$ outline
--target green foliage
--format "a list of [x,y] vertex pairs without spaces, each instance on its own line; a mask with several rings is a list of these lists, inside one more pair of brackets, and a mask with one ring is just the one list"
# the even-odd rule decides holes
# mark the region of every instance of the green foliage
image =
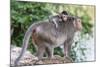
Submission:
[[36,21],[43,20],[43,19],[47,19],[50,14],[51,16],[50,10],[49,12],[46,8],[45,10],[45,4],[42,4],[42,5],[39,3],[35,4],[37,3],[33,3],[27,2],[29,3],[25,2],[20,2],[12,0],[11,3],[11,28],[15,29],[14,30],[12,38],[12,43],[14,43],[18,44],[19,47],[21,43],[22,45],[22,40],[25,32],[30,25]]
[[[91,22],[92,18],[89,13],[87,12],[91,12],[91,9],[92,9],[93,12],[94,8],[95,7],[91,8],[92,7],[93,6],[88,6],[74,5],[58,4],[45,3],[33,2],[27,2],[19,1],[11,0],[11,29],[14,29],[13,36],[12,34],[11,44],[17,45],[18,46],[22,46],[21,43],[22,45],[23,38],[26,31],[29,26],[36,21],[41,21],[47,19],[48,19],[49,16],[54,14],[57,13],[61,12],[61,11],[65,10],[72,14],[73,15],[78,16],[82,18],[83,32],[82,30],[83,34],[86,33],[90,33],[91,31],[91,29],[93,25]],[[62,50],[60,48],[56,48],[58,49],[55,49],[55,54],[59,54],[59,55],[63,56]],[[29,48],[29,49],[33,54],[36,51],[33,46],[34,45],[30,45]],[[30,40],[30,44],[33,44],[31,42]],[[93,13],[90,14],[93,16],[92,14],[95,14]]]
[[[74,43],[72,44],[72,49],[70,53],[71,58],[76,62],[93,61],[95,60],[95,44],[94,44],[94,35],[92,36],[88,34],[85,34],[86,35],[80,36],[81,34],[80,33],[74,37]],[[80,36],[80,37],[79,37]]]

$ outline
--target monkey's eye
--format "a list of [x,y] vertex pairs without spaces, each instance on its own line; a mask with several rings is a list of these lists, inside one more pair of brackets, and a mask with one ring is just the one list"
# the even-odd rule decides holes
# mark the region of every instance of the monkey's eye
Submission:
[[62,15],[63,18],[67,18],[67,15]]
[[78,22],[81,22],[81,19],[77,19]]

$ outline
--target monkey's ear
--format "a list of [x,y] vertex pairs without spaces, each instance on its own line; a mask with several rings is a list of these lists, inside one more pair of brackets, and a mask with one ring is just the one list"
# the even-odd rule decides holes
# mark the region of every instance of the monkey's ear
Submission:
[[82,29],[82,24],[81,19],[77,18],[78,19],[74,20],[73,24],[75,28],[77,31],[81,31]]

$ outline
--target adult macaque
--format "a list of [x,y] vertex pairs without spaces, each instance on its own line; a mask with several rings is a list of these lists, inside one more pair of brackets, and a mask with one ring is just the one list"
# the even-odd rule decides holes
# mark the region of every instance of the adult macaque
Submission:
[[68,54],[71,48],[71,44],[73,43],[73,39],[75,32],[82,29],[82,26],[80,18],[75,17],[68,15],[66,11],[61,12],[63,13],[56,15],[58,16],[54,16],[48,21],[42,21],[37,23],[33,23],[28,29],[25,34],[23,41],[23,44],[21,52],[19,57],[16,59],[15,64],[16,66],[26,50],[27,49],[29,40],[31,35],[32,35],[32,42],[36,45],[38,50],[36,55],[39,59],[43,59],[42,58],[45,52],[48,54],[48,58],[53,58],[53,56],[54,48],[59,46],[63,44],[64,46],[64,56],[68,56]]

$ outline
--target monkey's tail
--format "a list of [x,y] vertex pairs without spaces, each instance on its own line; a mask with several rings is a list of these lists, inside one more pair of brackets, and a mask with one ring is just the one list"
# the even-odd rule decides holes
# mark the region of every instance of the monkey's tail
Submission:
[[35,30],[36,25],[34,24],[32,24],[28,29],[25,34],[23,41],[23,43],[20,55],[19,56],[15,61],[14,64],[15,67],[17,66],[19,61],[22,57],[27,49],[30,37],[32,34],[34,28]]

